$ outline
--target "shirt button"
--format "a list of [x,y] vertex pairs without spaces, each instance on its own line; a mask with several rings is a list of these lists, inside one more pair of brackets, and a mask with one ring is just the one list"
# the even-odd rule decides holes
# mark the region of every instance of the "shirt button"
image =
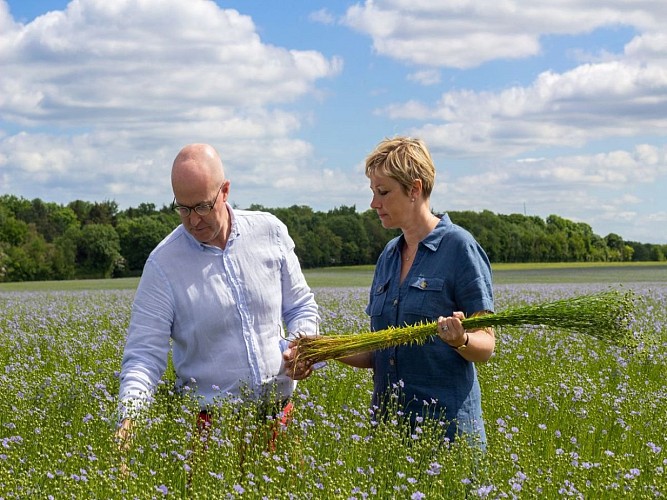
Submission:
[[398,299],[394,299],[393,304],[394,307],[398,305]]
[[395,364],[395,360],[392,356],[390,359],[389,357],[389,364],[392,366],[396,365]]

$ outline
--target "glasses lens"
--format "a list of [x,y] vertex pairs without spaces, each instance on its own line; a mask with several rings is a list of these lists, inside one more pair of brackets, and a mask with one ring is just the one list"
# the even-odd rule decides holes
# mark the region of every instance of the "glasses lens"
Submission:
[[200,216],[204,216],[208,215],[211,211],[212,206],[206,205],[199,205],[194,208],[195,212]]
[[177,206],[173,208],[179,215],[183,217],[187,217],[190,213],[190,209],[187,207]]

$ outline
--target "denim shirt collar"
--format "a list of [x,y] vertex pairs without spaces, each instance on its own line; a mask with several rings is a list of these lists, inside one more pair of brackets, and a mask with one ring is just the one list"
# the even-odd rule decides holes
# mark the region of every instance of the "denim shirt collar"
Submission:
[[[448,214],[445,213],[438,216],[440,220],[436,226],[420,243],[432,251],[436,251],[446,234],[448,230],[452,228],[453,224]],[[399,237],[395,238],[391,244],[390,251],[390,255],[393,256],[399,252],[405,240],[403,233]]]

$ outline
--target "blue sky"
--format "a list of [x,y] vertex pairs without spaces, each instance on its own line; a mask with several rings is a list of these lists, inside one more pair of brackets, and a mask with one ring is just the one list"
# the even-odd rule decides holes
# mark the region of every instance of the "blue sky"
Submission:
[[485,210],[503,214],[556,215],[589,224],[598,236],[614,233],[633,241],[667,244],[667,1],[575,0],[444,1],[424,0],[327,1],[89,0],[58,1],[0,0],[0,192],[65,204],[76,199],[92,201],[115,200],[122,209],[147,201],[161,206],[172,201],[169,176],[172,159],[184,143],[209,142],[219,150],[232,185],[230,201],[242,209],[253,203],[275,208],[297,204],[323,211],[344,205],[367,210],[371,191],[363,172],[364,158],[382,138],[398,135],[420,136],[430,147],[438,172],[431,203],[436,211]]

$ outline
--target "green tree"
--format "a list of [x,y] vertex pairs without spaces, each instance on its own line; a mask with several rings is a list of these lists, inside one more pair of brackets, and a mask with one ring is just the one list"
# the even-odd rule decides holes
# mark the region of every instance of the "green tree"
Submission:
[[12,215],[18,219],[22,219],[21,215],[26,211],[29,211],[31,208],[31,202],[23,198],[8,194],[0,196],[0,207],[4,208],[8,213]]
[[667,245],[662,246],[656,245],[651,245],[651,249],[648,260],[663,262],[667,259],[666,253],[667,251]]
[[118,204],[114,201],[106,200],[100,203],[95,202],[92,206],[89,213],[87,222],[95,224],[105,224],[114,225],[116,221],[116,217],[118,213]]
[[20,202],[13,201],[8,206],[13,207],[13,215],[16,219],[35,226],[37,231],[47,242],[51,242],[58,236],[62,234],[72,225],[79,225],[75,212],[69,208],[51,202],[47,203],[38,198],[28,202],[24,200]]
[[116,270],[122,269],[123,265],[123,260],[120,251],[120,246],[119,237],[113,226],[109,224],[96,224],[92,223],[84,226],[81,231],[77,246],[77,264],[80,270],[80,274],[85,277],[106,278],[110,278]]
[[74,212],[81,226],[85,223],[89,221],[89,215],[92,209],[93,204],[89,202],[81,200],[76,200],[71,202],[66,206]]
[[614,261],[622,261],[625,251],[625,245],[623,239],[618,235],[614,233],[610,233],[605,237],[605,241],[607,246],[609,250],[609,260]]
[[151,203],[141,203],[135,208],[131,207],[123,211],[118,214],[119,217],[132,218],[136,218],[142,216],[150,216],[156,214],[157,212],[155,204]]
[[342,242],[340,237],[332,233],[330,229],[320,224],[314,231],[305,233],[303,237],[303,242],[305,251],[302,252],[302,264],[304,268],[323,267],[327,267],[339,262],[341,259]]
[[7,255],[6,251],[10,246],[0,240],[0,282],[9,281],[7,278],[9,259],[8,255]]
[[80,225],[76,213],[71,208],[52,204],[48,217],[49,226],[53,229],[52,233],[53,237],[51,240],[54,240],[65,233],[72,228],[78,228]]
[[343,206],[327,212],[326,221],[326,225],[332,233],[341,238],[342,243],[341,256],[339,264],[346,265],[354,265],[366,263],[369,259],[369,241],[360,218],[354,206],[350,207]]
[[167,224],[157,215],[142,215],[132,219],[126,218],[120,219],[117,224],[116,230],[118,234],[120,247],[120,251],[126,263],[126,270],[130,273],[141,272],[150,253],[160,241],[172,231],[174,226]]
[[590,254],[591,258],[589,259],[592,261],[601,262],[605,262],[609,260],[609,251],[605,240],[599,235],[593,234],[591,237]]
[[5,256],[3,264],[5,279],[7,281],[19,281],[49,280],[54,278],[51,265],[51,258],[53,253],[53,249],[35,229],[34,225],[30,225],[29,230],[24,241],[18,246],[6,246],[4,252]]
[[29,230],[29,227],[27,223],[21,220],[17,220],[13,215],[7,214],[5,210],[0,209],[0,242],[4,242],[11,246],[19,246],[23,244],[27,238]]
[[78,242],[82,233],[78,226],[71,226],[61,236],[57,237],[54,243],[55,251],[53,263],[54,274],[56,279],[72,279],[76,277],[77,271],[77,262],[76,264]]

